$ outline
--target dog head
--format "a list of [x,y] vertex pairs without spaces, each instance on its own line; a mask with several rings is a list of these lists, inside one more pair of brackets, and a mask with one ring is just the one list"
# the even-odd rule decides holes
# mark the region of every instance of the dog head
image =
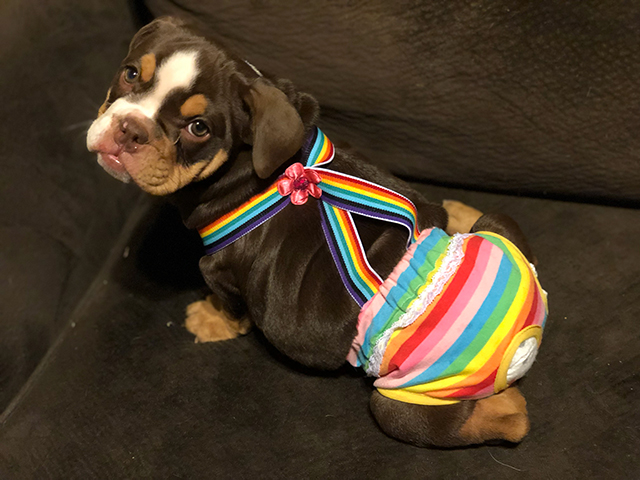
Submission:
[[268,178],[301,148],[306,128],[316,120],[317,102],[308,95],[296,92],[289,81],[267,79],[255,68],[218,44],[200,36],[180,21],[172,18],[161,18],[140,29],[132,40],[127,57],[123,61],[112,83],[105,100],[88,132],[87,148],[98,155],[98,162],[108,173],[125,182],[132,180],[147,192],[157,195],[172,193],[190,183],[209,177],[227,161],[234,149],[244,144],[251,145],[254,171],[261,178]]

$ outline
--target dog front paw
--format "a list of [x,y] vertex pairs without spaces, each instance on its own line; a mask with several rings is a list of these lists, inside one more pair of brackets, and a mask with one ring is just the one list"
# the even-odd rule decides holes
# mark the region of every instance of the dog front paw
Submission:
[[212,304],[209,296],[206,300],[193,302],[186,308],[186,315],[185,326],[188,331],[195,335],[195,342],[211,342],[232,339],[249,332],[251,325],[248,319],[244,319],[238,320],[232,317],[225,311],[216,309]]

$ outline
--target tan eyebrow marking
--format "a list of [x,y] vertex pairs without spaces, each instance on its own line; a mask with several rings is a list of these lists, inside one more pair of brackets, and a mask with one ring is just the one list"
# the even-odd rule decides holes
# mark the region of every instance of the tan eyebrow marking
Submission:
[[148,81],[153,77],[156,67],[156,56],[152,53],[143,55],[140,60],[141,64],[141,70],[140,77],[144,83]]
[[208,102],[204,95],[200,94],[197,94],[190,97],[184,102],[180,108],[180,112],[182,116],[186,117],[190,117],[204,114],[207,106]]

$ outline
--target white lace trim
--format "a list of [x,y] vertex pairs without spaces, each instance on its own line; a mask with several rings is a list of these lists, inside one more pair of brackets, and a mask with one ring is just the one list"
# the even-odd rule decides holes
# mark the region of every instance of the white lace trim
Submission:
[[[529,263],[530,266],[536,278],[538,278],[538,273],[536,268],[533,263]],[[548,294],[546,290],[544,290],[540,285],[540,287],[546,298],[548,295]]]
[[398,329],[405,328],[413,323],[426,309],[440,293],[453,274],[456,272],[464,257],[463,244],[464,240],[472,234],[454,234],[446,250],[445,256],[439,269],[432,277],[432,281],[410,305],[406,312],[389,328],[385,332],[374,346],[366,368],[367,375],[379,377],[380,367],[383,359],[387,344],[392,334]]

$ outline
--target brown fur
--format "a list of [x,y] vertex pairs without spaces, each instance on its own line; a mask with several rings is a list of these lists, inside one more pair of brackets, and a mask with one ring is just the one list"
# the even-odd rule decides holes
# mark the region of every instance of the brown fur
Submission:
[[218,170],[222,164],[228,160],[228,154],[225,150],[220,150],[209,162],[206,166],[194,179],[196,181],[202,180],[208,177]]
[[[200,161],[189,165],[179,164],[176,159],[175,148],[164,135],[148,145],[141,146],[138,162],[139,168],[136,179],[141,188],[154,195],[164,195],[174,192],[190,183],[204,179],[213,174],[228,158],[228,153],[221,149],[212,159]],[[142,154],[146,149],[146,155]]]
[[518,443],[530,431],[525,399],[516,387],[511,387],[501,393],[476,401],[464,401],[449,405],[433,406],[419,405],[401,402],[385,397],[376,391],[371,395],[370,408],[382,430],[389,435],[416,446],[431,446],[449,447],[479,444],[492,440],[505,440]]
[[502,439],[512,442],[519,442],[528,433],[530,425],[527,413],[525,398],[516,387],[510,387],[502,392],[480,400],[476,402],[474,410],[460,430],[460,436],[470,443],[482,443],[489,440]]
[[205,96],[201,94],[197,94],[190,97],[184,102],[180,108],[180,114],[184,117],[193,117],[204,114],[207,108],[208,102]]
[[[449,217],[446,230],[448,234],[452,235],[456,233],[466,233],[470,231],[474,223],[482,216],[482,212],[461,202],[452,200],[443,200],[443,207],[447,210]],[[224,160],[216,162],[216,158],[223,152],[219,152],[219,154],[214,158],[209,166],[203,172],[204,176],[208,176],[214,172],[226,159],[226,155]],[[218,315],[220,315],[231,318],[229,314],[224,309],[220,302]],[[200,339],[201,342],[205,342],[223,340],[220,338],[209,337]],[[213,167],[210,172],[207,171]]]
[[148,82],[153,76],[155,72],[156,66],[156,56],[152,53],[148,53],[150,54],[143,55],[140,60],[141,69],[140,73],[140,77],[143,82]]
[[202,342],[218,341],[232,339],[249,332],[251,325],[250,321],[246,319],[237,320],[231,316],[225,311],[219,298],[213,295],[209,295],[206,300],[194,302],[189,305],[186,310],[187,317],[185,323],[187,330],[196,336],[195,343]]

